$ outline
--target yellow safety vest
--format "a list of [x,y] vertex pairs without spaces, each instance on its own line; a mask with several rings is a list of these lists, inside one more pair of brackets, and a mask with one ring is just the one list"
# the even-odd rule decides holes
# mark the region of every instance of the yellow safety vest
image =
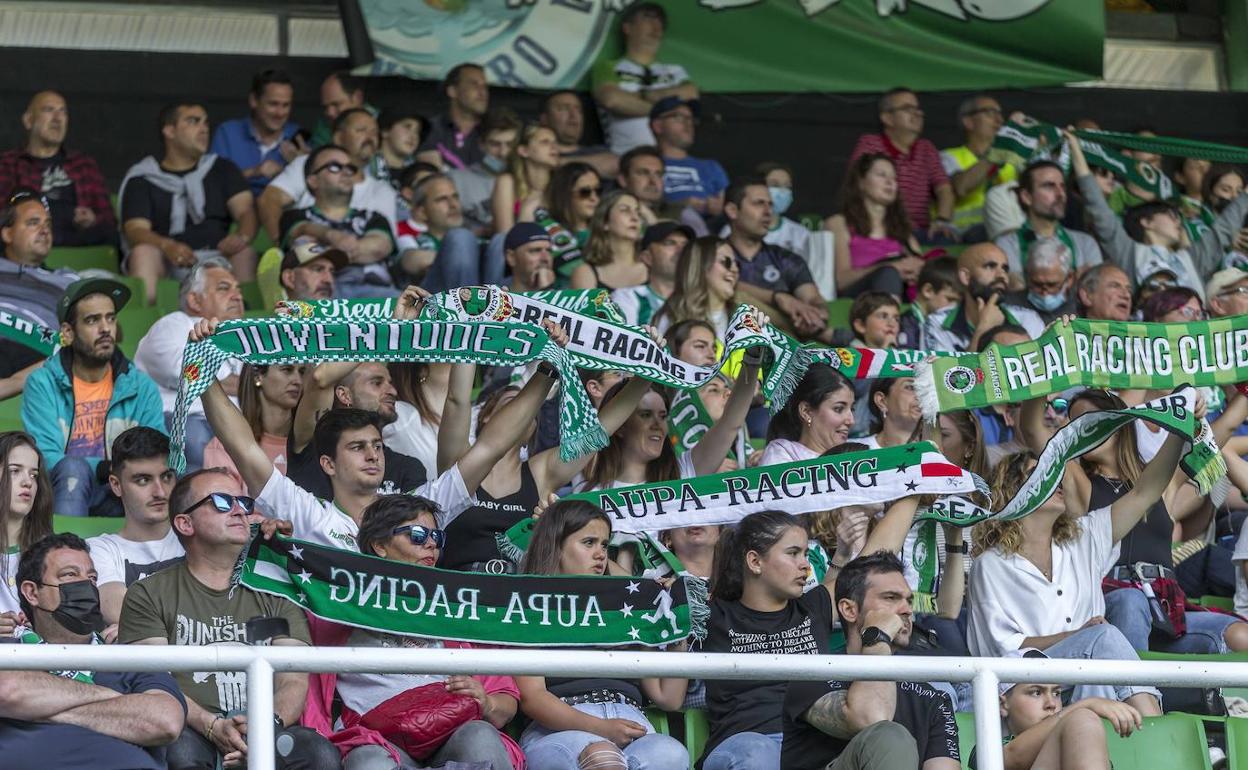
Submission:
[[[1016,172],[1012,165],[1006,164],[998,168],[994,176],[971,191],[967,195],[956,200],[952,223],[960,233],[976,225],[984,223],[984,207],[986,192],[989,186],[1013,181],[1016,177]],[[978,160],[974,153],[965,145],[956,147],[941,151],[954,159],[960,170],[964,171],[972,167]],[[932,217],[937,216],[934,202],[932,208]]]

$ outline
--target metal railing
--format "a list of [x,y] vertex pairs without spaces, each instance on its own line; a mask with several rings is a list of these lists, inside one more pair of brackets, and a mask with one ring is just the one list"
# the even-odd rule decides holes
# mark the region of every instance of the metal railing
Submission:
[[215,645],[202,647],[21,645],[0,645],[0,670],[187,671],[248,671],[247,696],[248,726],[248,770],[270,770],[274,763],[273,674],[279,672],[478,674],[551,676],[644,677],[660,676],[708,679],[800,680],[847,680],[972,682],[979,770],[1002,770],[1001,735],[997,704],[999,682],[1128,685],[1145,683],[1159,687],[1248,686],[1248,663],[987,658],[901,657],[854,655],[785,655],[559,650],[556,658],[549,650],[495,649],[380,649],[376,648]]

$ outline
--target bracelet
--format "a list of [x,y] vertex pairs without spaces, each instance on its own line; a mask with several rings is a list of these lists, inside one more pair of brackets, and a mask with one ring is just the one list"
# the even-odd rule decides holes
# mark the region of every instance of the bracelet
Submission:
[[969,554],[969,545],[965,540],[956,546],[946,543],[946,554],[960,554],[965,555]]
[[547,361],[541,361],[536,368],[536,373],[556,381],[560,379],[558,370]]
[[217,722],[222,719],[222,715],[216,715],[210,723],[205,733],[205,736],[210,743],[212,742],[212,737],[213,731]]

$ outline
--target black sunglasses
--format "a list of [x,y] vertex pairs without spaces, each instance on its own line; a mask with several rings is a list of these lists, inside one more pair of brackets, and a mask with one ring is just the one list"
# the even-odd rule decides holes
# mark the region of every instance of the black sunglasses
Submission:
[[581,199],[585,200],[594,197],[601,197],[603,187],[599,186],[591,187],[577,188],[575,191],[576,195]]
[[411,542],[416,545],[423,545],[428,539],[432,539],[434,545],[440,549],[444,548],[446,540],[446,534],[445,530],[439,529],[433,529],[420,525],[403,525],[393,529],[391,534],[396,535],[406,531],[409,535]]
[[312,174],[318,174],[327,169],[333,173],[340,173],[345,170],[351,175],[355,175],[358,171],[359,167],[350,163],[342,163],[335,161],[331,161],[316,169]]
[[182,513],[187,514],[205,503],[210,502],[219,513],[230,513],[236,503],[245,514],[251,514],[255,508],[255,499],[249,496],[235,495],[214,492],[186,508]]

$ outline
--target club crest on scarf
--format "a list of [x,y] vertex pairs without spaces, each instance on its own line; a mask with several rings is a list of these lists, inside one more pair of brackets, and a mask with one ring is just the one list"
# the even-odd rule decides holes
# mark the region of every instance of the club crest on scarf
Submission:
[[471,320],[505,321],[511,317],[514,309],[510,294],[504,290],[494,290],[490,287],[480,286],[462,287],[447,294],[454,310],[464,313]]

